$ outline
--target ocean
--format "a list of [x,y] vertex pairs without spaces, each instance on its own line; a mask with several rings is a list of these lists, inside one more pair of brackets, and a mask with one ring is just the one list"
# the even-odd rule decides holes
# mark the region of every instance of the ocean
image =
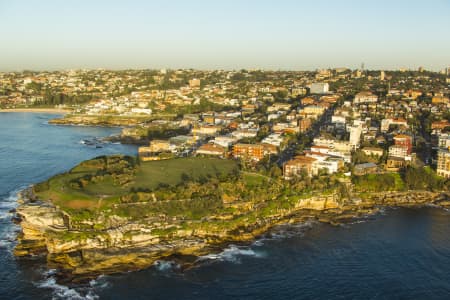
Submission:
[[10,210],[16,206],[16,192],[34,183],[44,180],[51,176],[68,170],[83,160],[106,154],[121,153],[133,155],[137,153],[137,147],[117,144],[103,144],[101,148],[82,144],[83,140],[102,137],[118,133],[120,129],[110,128],[47,125],[48,120],[57,115],[37,113],[0,113],[0,299],[291,299],[450,299],[450,212],[440,208],[428,207],[413,209],[398,209],[388,208],[379,213],[342,226],[333,226],[314,222],[282,226],[248,244],[230,245],[221,252],[200,257],[195,267],[182,271],[176,262],[162,261],[145,270],[115,275],[102,276],[89,282],[77,285],[57,283],[52,270],[47,269],[44,258],[16,259],[12,254],[18,227],[12,223]]

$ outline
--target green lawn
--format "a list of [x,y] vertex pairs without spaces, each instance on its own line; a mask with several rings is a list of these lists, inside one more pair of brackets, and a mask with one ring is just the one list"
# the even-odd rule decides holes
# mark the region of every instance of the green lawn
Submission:
[[138,169],[133,187],[138,188],[144,188],[153,189],[160,184],[172,185],[176,185],[187,179],[192,180],[197,180],[206,179],[210,177],[215,177],[226,176],[238,168],[237,164],[235,161],[212,158],[191,157],[189,158],[178,158],[166,160],[142,162],[141,163]]
[[242,177],[244,182],[246,186],[250,188],[255,186],[259,186],[264,184],[269,180],[265,176],[257,173],[242,172]]
[[39,187],[36,193],[39,198],[52,202],[70,212],[81,210],[98,211],[109,207],[113,204],[119,202],[120,196],[128,193],[133,189],[153,190],[159,186],[173,186],[185,181],[198,181],[229,176],[233,172],[239,170],[236,161],[213,158],[192,157],[188,158],[180,158],[158,161],[143,162],[137,165],[134,158],[121,156],[110,156],[97,158],[83,162],[68,172],[53,177]]

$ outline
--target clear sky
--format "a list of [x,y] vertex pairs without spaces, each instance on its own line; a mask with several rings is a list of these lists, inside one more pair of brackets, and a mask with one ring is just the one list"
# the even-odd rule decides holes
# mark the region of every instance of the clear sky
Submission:
[[31,69],[44,70],[79,68],[170,68],[231,69],[252,68],[297,70],[344,66],[358,68],[363,61],[368,69],[392,69],[400,67],[415,68],[423,66],[428,69],[440,70],[450,65],[450,0],[307,0],[220,0],[150,0],[146,1],[130,0],[115,1],[91,0],[0,0],[0,71]]

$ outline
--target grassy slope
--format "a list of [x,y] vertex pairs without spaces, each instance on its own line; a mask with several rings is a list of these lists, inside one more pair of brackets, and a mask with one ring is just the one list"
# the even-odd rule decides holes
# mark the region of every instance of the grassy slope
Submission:
[[135,182],[132,187],[139,188],[147,188],[151,189],[156,188],[159,184],[176,185],[182,182],[183,175],[193,179],[197,180],[203,177],[206,178],[210,176],[214,177],[231,173],[237,166],[234,161],[211,158],[189,157],[191,158],[182,158],[156,161],[142,162],[137,172]]
[[130,180],[125,186],[109,175],[104,175],[98,180],[91,181],[81,188],[74,187],[71,182],[87,176],[91,176],[103,171],[107,166],[108,172],[119,171],[128,165],[121,159],[113,164],[106,163],[101,157],[82,163],[66,173],[55,176],[48,180],[48,189],[42,189],[36,193],[39,198],[50,201],[72,214],[79,214],[86,210],[93,211],[104,210],[119,202],[120,196],[129,193],[131,189],[154,189],[162,184],[170,186],[179,184],[187,177],[198,180],[202,178],[216,177],[229,174],[237,169],[237,162],[212,158],[181,158],[159,161],[143,162],[137,165],[130,174],[126,175]]

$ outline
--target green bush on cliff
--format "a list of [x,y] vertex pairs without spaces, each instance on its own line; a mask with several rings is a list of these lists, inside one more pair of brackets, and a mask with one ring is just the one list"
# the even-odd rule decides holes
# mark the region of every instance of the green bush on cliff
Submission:
[[435,172],[429,167],[420,168],[409,166],[404,171],[402,175],[406,185],[408,189],[415,190],[440,190],[444,189],[445,184],[445,180],[437,176]]
[[353,184],[355,185],[355,189],[359,191],[379,192],[384,191],[389,191],[400,190],[404,189],[404,185],[398,173],[386,173],[384,174],[369,174],[361,176],[354,176],[352,179]]

